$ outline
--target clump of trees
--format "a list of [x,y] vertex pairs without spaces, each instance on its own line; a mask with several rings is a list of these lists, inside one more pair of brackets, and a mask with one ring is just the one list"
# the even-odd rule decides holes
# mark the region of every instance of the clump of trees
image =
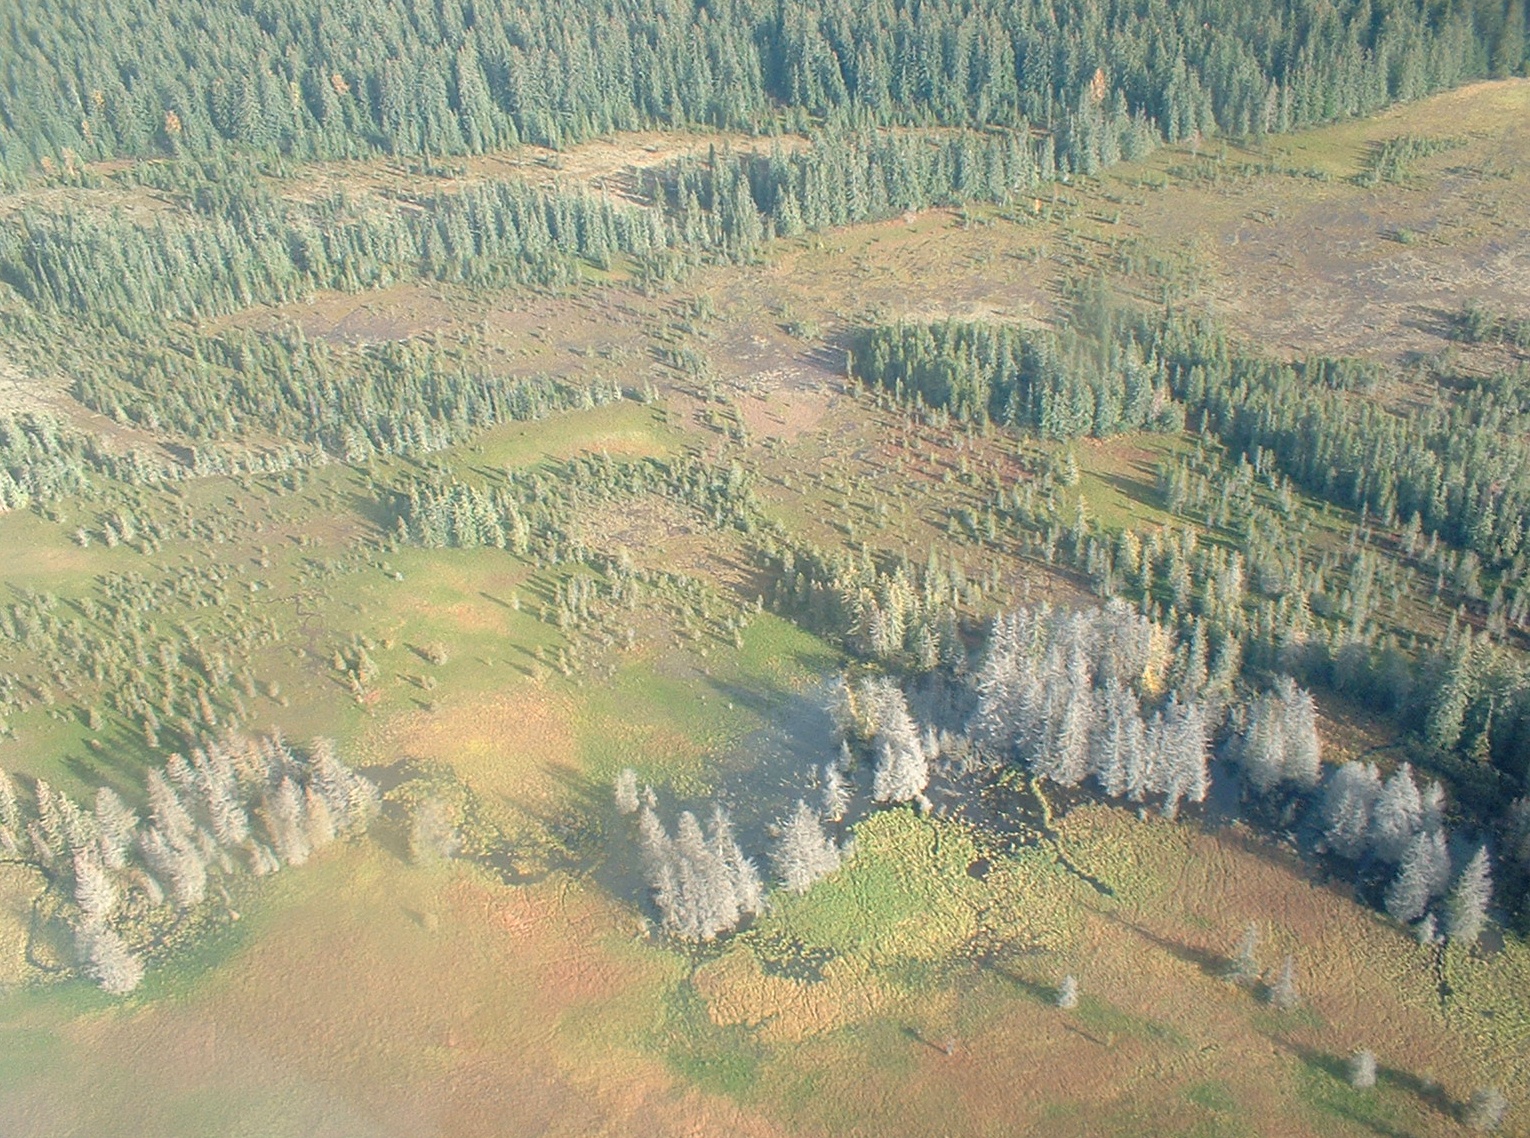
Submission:
[[[637,775],[630,768],[620,771],[615,782],[615,804],[619,814],[636,815],[636,831],[646,880],[664,932],[686,941],[710,941],[764,911],[768,893],[755,862],[744,853],[737,840],[730,814],[719,804],[714,804],[705,829],[692,811],[681,811],[673,835],[657,815],[657,797],[651,788],[638,789]],[[839,868],[844,853],[826,831],[822,815],[801,798],[779,826],[769,860],[781,889],[801,895]]]
[[715,806],[705,832],[692,811],[681,811],[673,836],[663,824],[652,806],[644,804],[637,813],[639,842],[647,879],[665,931],[684,940],[706,941],[735,928],[742,920],[763,910],[766,891],[756,866],[743,853],[735,839],[730,818],[722,806]]
[[1036,775],[1068,788],[1091,777],[1108,794],[1139,801],[1161,794],[1163,812],[1171,817],[1183,802],[1203,802],[1209,788],[1210,724],[1206,711],[1188,692],[1165,691],[1174,659],[1175,641],[1154,624],[1120,603],[1069,614],[1044,608],[1022,609],[995,619],[981,665],[972,674],[971,684],[978,701],[968,731],[976,744],[1003,759],[1020,761]]
[[341,761],[332,745],[322,739],[301,755],[279,739],[226,735],[148,772],[145,819],[110,788],[102,787],[88,811],[41,779],[34,781],[31,804],[22,803],[9,776],[0,771],[0,857],[36,866],[71,913],[80,967],[110,993],[123,994],[135,988],[143,976],[142,945],[151,943],[176,914],[203,906],[218,877],[243,872],[262,875],[305,863],[312,854],[341,837],[363,832],[379,806],[376,787]]
[[1062,330],[976,322],[902,323],[872,328],[863,334],[852,357],[854,376],[892,391],[898,398],[950,412],[958,421],[982,424],[991,421],[1051,439],[1103,436],[1140,428],[1177,429],[1183,426],[1183,410],[1173,402],[1165,373],[1130,328],[1092,293],[1088,295]]
[[1317,731],[1315,706],[1311,694],[1297,687],[1289,677],[1280,677],[1273,691],[1255,697],[1245,708],[1243,729],[1234,741],[1232,750],[1251,786],[1260,794],[1268,794],[1277,784],[1288,783],[1305,790],[1316,786],[1321,777],[1321,747]]

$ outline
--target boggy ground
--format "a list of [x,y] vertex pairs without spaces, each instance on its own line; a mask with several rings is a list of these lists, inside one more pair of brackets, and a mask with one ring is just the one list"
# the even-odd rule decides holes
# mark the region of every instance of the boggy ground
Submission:
[[[785,709],[814,691],[840,661],[826,644],[762,613],[736,647],[714,634],[684,635],[659,611],[636,615],[637,645],[563,678],[538,653],[565,643],[528,603],[553,579],[498,551],[403,551],[299,590],[299,570],[374,532],[358,476],[331,470],[289,496],[215,479],[188,491],[241,535],[215,555],[251,563],[269,546],[278,603],[304,615],[261,668],[289,694],[254,710],[297,737],[333,732],[357,759],[382,770],[403,759],[450,770],[525,858],[415,866],[385,834],[236,895],[218,936],[154,969],[140,995],[113,1002],[78,981],[0,995],[0,1129],[9,1134],[233,1135],[1386,1134],[1456,1133],[1458,1103],[1486,1082],[1517,1095],[1530,1077],[1530,956],[1517,940],[1495,954],[1436,956],[1263,838],[1085,804],[1058,822],[1059,839],[1004,853],[984,834],[898,809],[863,822],[854,859],[805,898],[781,898],[767,916],[725,944],[695,952],[654,938],[632,866],[631,836],[607,804],[610,777],[630,763],[661,790],[667,808],[704,799]],[[426,334],[456,336],[508,367],[654,383],[658,408],[626,404],[498,430],[446,457],[470,467],[518,466],[586,452],[632,457],[689,450],[750,467],[769,513],[826,545],[899,545],[920,558],[988,476],[1015,477],[1015,442],[916,425],[844,389],[841,333],[864,317],[964,315],[1039,321],[1057,312],[1059,282],[1135,251],[1163,259],[1158,277],[1272,351],[1434,352],[1448,345],[1446,317],[1468,296],[1524,313],[1530,83],[1489,84],[1248,151],[1172,152],[1009,208],[927,214],[781,244],[762,265],[703,269],[669,295],[643,296],[616,284],[592,295],[471,297],[423,285],[239,315],[349,341]],[[754,601],[737,548],[643,502],[577,519],[590,540],[648,541],[648,564],[702,575],[733,605]],[[85,590],[99,573],[145,567],[130,549],[77,548],[67,507],[51,520],[20,513],[0,522],[0,570],[9,586]],[[1150,493],[1155,463],[1180,442],[1142,437],[1079,446],[1083,494],[1106,520],[1161,520]],[[79,724],[57,716],[7,739],[0,763],[80,791],[107,775]],[[1218,976],[1247,921],[1259,922],[1267,970],[1294,955],[1304,1005],[1284,1014]],[[1405,134],[1463,139],[1395,184],[1356,185],[1369,146]],[[22,983],[34,877],[13,873],[0,882],[0,983]],[[995,599],[1080,599],[1078,582],[988,549],[965,552],[1003,581]],[[380,698],[364,707],[348,699],[326,657],[358,634],[376,640]],[[1329,757],[1365,752],[1391,737],[1342,707],[1322,722]],[[1376,1051],[1383,1075],[1376,1091],[1349,1090],[1341,1064],[1360,1046]],[[565,158],[564,177],[642,163],[619,139],[605,156]],[[1073,1013],[1054,1007],[1055,985],[1072,972],[1084,995]],[[428,668],[417,649],[435,638],[451,646],[449,663]],[[662,362],[677,344],[706,362],[688,373]],[[1518,1103],[1507,1131],[1528,1132]]]

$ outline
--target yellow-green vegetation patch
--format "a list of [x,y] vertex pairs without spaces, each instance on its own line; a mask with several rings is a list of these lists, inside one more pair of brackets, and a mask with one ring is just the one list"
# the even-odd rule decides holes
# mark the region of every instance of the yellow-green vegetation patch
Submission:
[[1376,1087],[1356,1088],[1349,1084],[1345,1058],[1321,1054],[1308,1054],[1295,1077],[1298,1097],[1316,1125],[1332,1125],[1336,1122],[1348,1123],[1376,1134],[1410,1133],[1405,1127],[1420,1121],[1416,1090],[1406,1085],[1410,1080],[1384,1068],[1379,1069]]
[[1192,853],[1193,837],[1187,829],[1162,819],[1139,820],[1128,812],[1093,802],[1072,809],[1057,823],[1063,848],[1070,860],[1108,886],[1117,902],[1142,908],[1158,900],[1174,885],[1176,870]]
[[1175,518],[1160,506],[1156,482],[1156,464],[1190,448],[1187,437],[1164,434],[1136,434],[1117,437],[1107,441],[1087,440],[1073,448],[1079,471],[1078,492],[1090,520],[1108,529],[1130,528],[1140,532],[1155,526],[1172,524]]
[[729,646],[710,654],[704,665],[682,650],[666,650],[651,646],[619,659],[614,673],[605,683],[593,684],[580,691],[578,718],[584,767],[591,778],[607,785],[622,767],[633,766],[642,778],[684,795],[707,792],[717,771],[709,760],[726,754],[752,732],[764,726],[771,711],[791,695],[822,681],[842,658],[822,640],[772,613],[755,613],[742,633],[740,649]]
[[1530,1006],[1525,998],[1530,991],[1530,947],[1521,936],[1499,936],[1494,929],[1494,952],[1453,947],[1444,956],[1444,980],[1450,994],[1445,1006],[1445,1018],[1474,1053],[1473,1057],[1481,1066],[1497,1066],[1505,1083],[1524,1086],[1530,1078]]
[[1500,132],[1517,118],[1530,112],[1530,82],[1513,79],[1477,84],[1438,94],[1419,102],[1397,106],[1376,115],[1306,131],[1273,141],[1270,148],[1290,165],[1322,171],[1334,177],[1347,177],[1360,173],[1365,167],[1368,146],[1387,138],[1407,134],[1429,137],[1459,136],[1464,133]]
[[675,452],[683,440],[679,433],[665,426],[661,412],[651,406],[623,400],[590,409],[561,413],[544,420],[508,424],[485,433],[469,445],[458,447],[452,452],[476,464],[495,468],[522,467],[546,461],[561,461],[585,453],[604,453],[616,458],[664,457]]
[[[1002,945],[1055,958],[1076,936],[1082,923],[1080,884],[1044,851],[1025,848],[1012,856],[995,858],[985,878],[968,872],[982,854],[971,833],[960,825],[923,817],[906,807],[875,813],[857,825],[854,853],[838,871],[801,896],[778,891],[766,916],[696,973],[695,983],[716,1022],[760,1027],[763,1039],[796,1041],[872,1018],[912,999],[925,999],[958,983],[973,983],[979,955]],[[1038,990],[1034,982],[1006,970],[1001,980],[984,979],[984,988],[1000,1007],[1015,995]],[[990,1015],[990,1011],[968,1014],[973,1030]]]
[[977,910],[990,902],[993,893],[987,884],[967,874],[967,867],[979,856],[970,835],[960,827],[921,817],[907,808],[874,813],[856,828],[855,855],[840,872],[802,896],[780,896],[762,927],[840,954],[860,956],[883,968],[902,960],[935,960],[947,956],[976,932]]
[[30,866],[8,864],[0,866],[0,988],[17,985],[34,977],[35,971],[27,956],[34,916],[34,906],[46,884],[41,872]]
[[739,680],[783,690],[798,690],[819,680],[842,663],[844,656],[820,638],[789,621],[770,613],[762,612],[754,616],[744,633],[736,664]]
[[651,656],[622,660],[609,682],[589,687],[582,694],[577,722],[584,767],[592,777],[607,782],[624,766],[632,766],[649,781],[664,782],[679,793],[701,792],[709,786],[708,767],[702,759],[723,749],[760,724],[757,716],[710,687],[701,674],[674,674],[655,665]]

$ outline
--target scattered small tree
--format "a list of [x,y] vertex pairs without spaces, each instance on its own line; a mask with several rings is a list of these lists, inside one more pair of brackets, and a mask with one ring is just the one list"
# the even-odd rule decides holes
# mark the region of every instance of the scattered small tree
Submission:
[[630,815],[638,812],[640,801],[636,772],[631,768],[623,768],[616,777],[614,789],[615,807],[621,815]]
[[1294,1009],[1301,1002],[1295,981],[1294,958],[1287,954],[1277,979],[1269,990],[1269,1003],[1278,1010],[1287,1011]]
[[1064,977],[1056,995],[1056,1003],[1059,1008],[1067,1010],[1076,1008],[1079,1001],[1078,985],[1075,977],[1070,974]]
[[1470,1129],[1485,1132],[1497,1130],[1502,1123],[1508,1104],[1507,1099],[1496,1087],[1485,1087],[1474,1091],[1463,1112],[1463,1120]]
[[1431,912],[1425,914],[1423,918],[1416,923],[1415,934],[1417,940],[1421,945],[1431,948],[1436,947],[1443,942],[1443,938],[1439,935],[1437,917]]
[[1377,1076],[1377,1065],[1374,1053],[1366,1049],[1356,1050],[1348,1062],[1348,1077],[1351,1086],[1356,1089],[1368,1089],[1376,1086]]
[[1257,923],[1251,921],[1247,925],[1236,951],[1230,959],[1224,974],[1225,978],[1233,983],[1245,986],[1252,984],[1258,977],[1260,973],[1256,952],[1259,940],[1259,932]]
[[416,864],[429,864],[453,857],[459,848],[458,837],[447,807],[437,798],[429,797],[416,804],[412,812],[408,839],[409,857]]

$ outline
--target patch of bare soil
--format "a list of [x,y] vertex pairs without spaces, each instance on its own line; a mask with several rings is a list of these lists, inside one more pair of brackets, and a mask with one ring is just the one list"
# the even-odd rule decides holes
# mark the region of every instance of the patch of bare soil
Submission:
[[403,339],[416,335],[452,329],[462,322],[465,306],[449,298],[443,287],[429,282],[414,282],[355,293],[320,290],[304,300],[246,310],[226,318],[227,324],[269,331],[296,327],[307,337],[345,343],[364,343]]
[[[1214,310],[1249,339],[1279,354],[1367,354],[1394,359],[1439,351],[1448,342],[1451,316],[1473,297],[1496,309],[1524,313],[1530,306],[1530,87],[1521,80],[1475,85],[1368,120],[1321,129],[1272,145],[1272,162],[1292,164],[1286,172],[1231,176],[1219,185],[1177,183],[1130,204],[1124,213],[1128,228],[1155,244],[1189,251],[1203,270]],[[1402,180],[1369,187],[1354,182],[1373,146],[1403,134],[1451,141],[1453,147],[1413,162]],[[1258,155],[1234,155],[1230,163],[1263,161]],[[1301,165],[1310,163],[1324,178],[1305,177]],[[1165,166],[1184,158],[1160,157]]]
[[518,180],[539,186],[585,187],[595,191],[648,204],[644,189],[645,174],[686,157],[704,157],[712,150],[763,154],[776,145],[790,151],[806,144],[804,139],[792,136],[768,139],[729,133],[646,132],[620,133],[557,151],[531,145],[483,155],[447,158],[432,170],[392,158],[307,165],[281,187],[284,194],[293,200],[314,201],[342,192],[349,197],[451,194],[488,182]]
[[58,414],[58,406],[64,395],[61,382],[48,383],[26,373],[0,354],[0,415],[12,416],[29,413]]

